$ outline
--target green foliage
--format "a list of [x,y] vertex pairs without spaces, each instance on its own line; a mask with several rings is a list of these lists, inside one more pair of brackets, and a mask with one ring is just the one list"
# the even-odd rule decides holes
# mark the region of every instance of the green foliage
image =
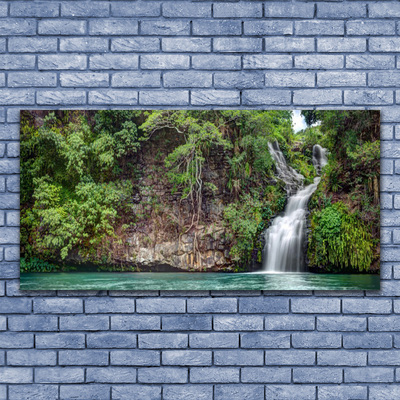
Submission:
[[60,267],[59,266],[43,260],[36,258],[26,259],[25,257],[21,257],[20,260],[20,268],[21,272],[30,273],[56,272],[59,271]]
[[369,271],[373,258],[373,242],[371,234],[361,220],[355,213],[351,213],[343,203],[339,202],[313,213],[311,221],[312,227],[308,251],[311,266],[358,271]]

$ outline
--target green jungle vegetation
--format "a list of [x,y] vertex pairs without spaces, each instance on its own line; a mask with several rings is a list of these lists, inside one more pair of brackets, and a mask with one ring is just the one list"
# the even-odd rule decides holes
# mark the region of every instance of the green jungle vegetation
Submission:
[[[268,151],[268,142],[277,141],[289,164],[305,177],[305,185],[313,182],[315,172],[312,162],[312,146],[317,143],[329,150],[329,163],[323,170],[320,184],[310,201],[310,229],[307,255],[310,269],[317,272],[377,272],[379,268],[379,111],[302,111],[309,127],[295,135],[292,128],[292,115],[290,111],[187,110],[121,111],[21,111],[21,272],[50,272],[75,269],[87,264],[97,265],[99,270],[120,271],[136,271],[135,264],[123,262],[123,251],[130,234],[151,222],[177,239],[191,230],[216,224],[224,226],[226,249],[235,264],[235,271],[247,270],[250,261],[261,261],[262,244],[260,236],[273,218],[285,208],[286,196],[284,183],[276,179],[274,162]],[[224,205],[219,221],[212,220],[205,207],[216,200]],[[155,192],[145,185],[148,169],[163,189]],[[174,215],[170,206],[171,201],[179,204],[183,217]],[[145,157],[151,150],[153,165],[144,167]]]

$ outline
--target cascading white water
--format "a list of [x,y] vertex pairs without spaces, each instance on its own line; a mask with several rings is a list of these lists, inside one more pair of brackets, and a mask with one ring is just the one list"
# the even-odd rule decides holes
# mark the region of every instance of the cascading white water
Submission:
[[[283,215],[275,218],[272,224],[265,232],[265,243],[263,258],[263,270],[267,272],[303,272],[305,267],[303,248],[305,238],[307,205],[311,196],[317,188],[320,178],[319,176],[314,179],[314,183],[303,188],[303,176],[287,165],[286,161],[276,141],[273,145],[269,144],[269,150],[276,163],[278,177],[284,181],[289,195],[292,194],[289,198]],[[316,144],[313,148],[313,164],[318,174],[320,174],[322,167],[327,164],[326,151],[320,146]]]

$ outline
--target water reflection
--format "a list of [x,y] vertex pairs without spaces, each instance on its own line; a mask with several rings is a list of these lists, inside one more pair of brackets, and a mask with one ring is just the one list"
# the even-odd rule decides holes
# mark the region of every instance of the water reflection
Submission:
[[324,290],[380,290],[380,275],[346,275],[299,273],[274,274],[268,273],[160,273],[91,273],[85,272],[83,273],[47,273],[21,274],[20,283],[21,290],[182,290],[186,291],[199,290]]

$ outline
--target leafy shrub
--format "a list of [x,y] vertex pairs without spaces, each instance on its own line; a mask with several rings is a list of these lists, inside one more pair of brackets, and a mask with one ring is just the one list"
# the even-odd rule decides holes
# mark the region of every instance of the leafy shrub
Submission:
[[353,213],[349,212],[348,208],[342,203],[338,202],[312,214],[311,225],[311,231],[308,252],[311,266],[322,267],[327,267],[337,271],[345,269],[350,269],[354,271],[369,271],[373,258],[373,242],[371,234],[357,215]]

